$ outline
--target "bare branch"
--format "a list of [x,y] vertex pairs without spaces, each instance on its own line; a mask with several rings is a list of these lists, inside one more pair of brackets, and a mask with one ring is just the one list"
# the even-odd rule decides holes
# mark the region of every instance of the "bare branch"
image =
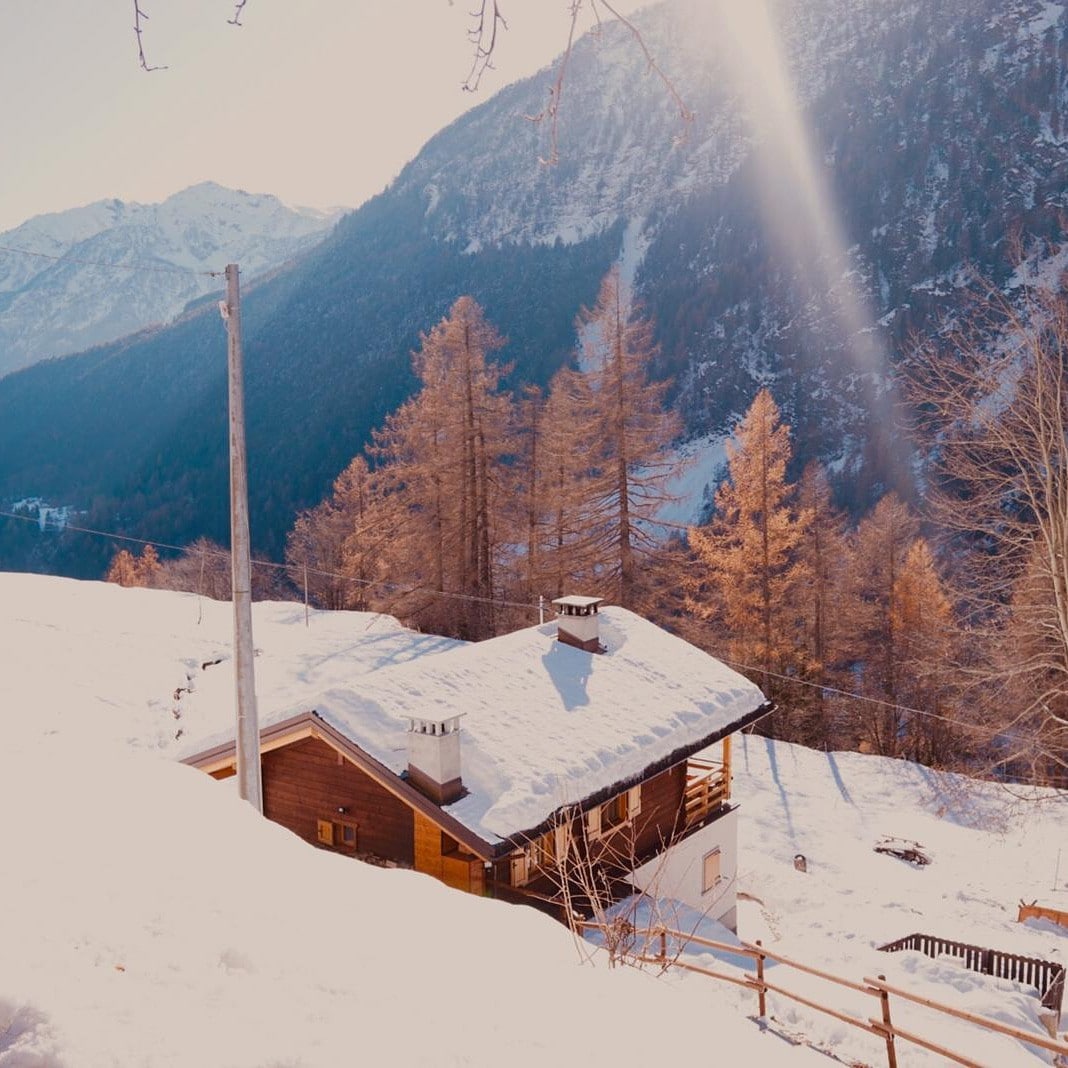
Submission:
[[477,91],[482,77],[486,71],[493,68],[492,59],[497,43],[498,28],[502,27],[507,30],[507,23],[500,8],[498,0],[481,0],[478,9],[470,13],[474,23],[468,33],[468,37],[475,47],[472,65],[462,85],[464,91],[472,92]]
[[[529,121],[539,123],[548,118],[550,134],[550,150],[547,157],[538,159],[542,164],[551,166],[559,163],[559,137],[558,128],[560,109],[566,76],[573,49],[578,17],[587,2],[599,32],[603,25],[599,4],[629,31],[643,52],[649,70],[656,74],[677,106],[680,119],[685,123],[693,123],[694,113],[685,103],[674,84],[661,68],[647,45],[641,32],[633,22],[625,17],[607,0],[571,0],[570,9],[571,18],[567,44],[558,66],[555,80],[549,92],[549,102],[540,113],[525,116]],[[684,143],[688,138],[688,131],[684,129],[674,140],[676,144]]]
[[147,61],[143,46],[143,32],[142,21],[148,21],[149,16],[139,7],[139,0],[134,0],[134,30],[138,49],[139,65],[146,72],[168,69],[165,65],[150,65]]
[[532,116],[524,116],[530,121],[537,123],[548,117],[550,132],[550,151],[547,157],[538,159],[541,164],[552,166],[559,162],[558,141],[558,126],[559,108],[562,97],[566,73],[572,52],[578,15],[583,5],[583,0],[572,0],[571,9],[571,20],[567,44],[559,65],[556,78],[549,92],[549,102],[542,112]]
[[236,0],[235,9],[232,17],[227,20],[228,24],[236,26],[242,26],[243,24],[240,20],[243,10],[248,0]]
[[648,48],[641,33],[631,21],[618,12],[608,0],[590,0],[595,10],[598,1],[619,21],[630,31],[645,56],[649,70],[656,74],[674,101],[678,109],[680,119],[684,122],[689,123],[693,122],[695,116],[693,111],[686,105],[673,83],[663,71]]

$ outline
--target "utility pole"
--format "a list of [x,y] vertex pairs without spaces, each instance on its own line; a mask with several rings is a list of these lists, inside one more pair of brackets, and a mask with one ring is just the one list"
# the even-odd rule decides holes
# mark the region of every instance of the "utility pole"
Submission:
[[240,306],[239,271],[235,263],[225,267],[227,298],[219,305],[228,333],[229,433],[231,518],[232,592],[234,618],[234,656],[237,724],[236,737],[236,765],[239,795],[262,814],[263,810],[258,721],[254,677],[251,607],[251,574]]

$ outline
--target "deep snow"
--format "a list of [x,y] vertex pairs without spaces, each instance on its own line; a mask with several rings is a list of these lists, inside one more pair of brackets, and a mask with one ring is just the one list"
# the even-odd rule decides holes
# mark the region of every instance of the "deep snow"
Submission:
[[[878,1041],[773,998],[771,1028],[757,1027],[753,994],[697,976],[655,975],[585,959],[567,932],[534,911],[461,895],[415,873],[379,869],[317,850],[259,818],[224,785],[173,760],[196,721],[196,687],[229,673],[228,655],[230,607],[185,595],[0,573],[0,1067],[128,1065],[333,1066],[352,1062],[414,1064],[609,1064],[692,1063],[713,1058],[773,1068],[829,1064],[827,1057],[781,1036],[799,1031],[840,1059],[884,1064]],[[1024,804],[994,786],[981,787],[904,763],[846,754],[824,754],[750,737],[737,747],[735,797],[741,804],[740,934],[855,980],[877,971],[918,985],[941,1000],[1034,1027],[1038,1000],[1032,993],[911,954],[881,955],[872,947],[917,929],[1052,959],[1064,959],[1068,934],[1052,926],[1014,923],[1018,897],[1068,907],[1068,858],[1052,885],[1066,826],[1063,796]],[[255,605],[258,684],[261,700],[301,694],[304,676],[319,660],[344,659],[359,637],[354,614],[314,612],[308,629],[300,605]],[[933,1033],[999,1067],[1048,1063],[1018,1045],[938,1021]],[[932,850],[933,864],[919,870],[870,850],[881,833],[916,838]],[[941,1063],[903,1046],[902,1065]],[[779,969],[783,985],[803,991],[807,984]],[[807,874],[792,867],[797,851],[808,857]],[[895,1020],[914,1016],[895,1002]],[[387,638],[397,625],[378,622]]]

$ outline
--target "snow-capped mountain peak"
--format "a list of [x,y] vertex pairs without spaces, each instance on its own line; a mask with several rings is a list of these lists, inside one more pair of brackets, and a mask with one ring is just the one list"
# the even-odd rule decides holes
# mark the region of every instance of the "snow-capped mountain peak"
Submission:
[[[0,245],[30,253],[0,251],[0,374],[121,337],[150,325],[174,319],[189,303],[219,286],[206,272],[238,261],[246,278],[273,268],[319,241],[341,214],[291,208],[272,195],[233,190],[208,180],[178,192],[157,205],[107,199],[67,211],[38,216],[1,235]],[[117,273],[92,264],[98,263],[150,266],[152,270]]]

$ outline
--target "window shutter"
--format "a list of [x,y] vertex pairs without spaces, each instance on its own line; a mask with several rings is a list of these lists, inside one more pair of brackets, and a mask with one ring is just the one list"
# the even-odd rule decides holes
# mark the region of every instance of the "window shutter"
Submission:
[[331,821],[319,819],[317,822],[317,838],[319,843],[327,845],[334,845],[334,827]]
[[586,817],[587,835],[591,838],[596,838],[600,836],[601,832],[601,813],[600,806],[595,806],[587,812]]
[[554,836],[555,854],[558,864],[567,861],[570,844],[570,827],[567,825],[561,825],[554,828]]
[[702,893],[709,892],[721,879],[721,852],[718,847],[704,856],[703,886]]
[[527,864],[527,857],[525,852],[511,858],[511,874],[513,886],[522,886],[528,881]]
[[641,812],[641,784],[629,789],[627,793],[627,817],[631,819],[636,816]]

